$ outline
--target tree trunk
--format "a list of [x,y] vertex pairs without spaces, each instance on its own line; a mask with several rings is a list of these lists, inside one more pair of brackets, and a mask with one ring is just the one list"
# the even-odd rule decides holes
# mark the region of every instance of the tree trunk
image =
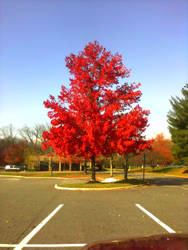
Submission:
[[49,160],[49,168],[50,174],[52,177],[52,159],[50,155]]
[[126,163],[124,163],[124,180],[127,180],[128,178],[128,153],[126,156]]
[[69,161],[69,171],[72,171],[72,163],[73,162]]
[[112,178],[113,174],[113,157],[110,157],[110,175]]
[[61,160],[59,160],[59,169],[58,169],[60,173],[61,171]]
[[143,159],[143,183],[145,180],[145,172],[146,158],[146,154],[144,152]]
[[87,174],[87,164],[85,160],[84,165],[84,173]]
[[96,182],[95,173],[95,156],[92,156],[91,160],[92,164],[92,180],[90,181],[95,182]]
[[80,171],[82,171],[82,162],[80,160]]

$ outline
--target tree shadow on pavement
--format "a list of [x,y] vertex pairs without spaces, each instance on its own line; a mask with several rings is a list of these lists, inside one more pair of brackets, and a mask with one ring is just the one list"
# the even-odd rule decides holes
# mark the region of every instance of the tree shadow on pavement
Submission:
[[178,185],[176,186],[184,185],[188,184],[188,177],[187,179],[185,178],[166,177],[155,177],[153,178],[146,178],[146,182],[147,181],[156,185],[161,186],[167,185],[171,186]]

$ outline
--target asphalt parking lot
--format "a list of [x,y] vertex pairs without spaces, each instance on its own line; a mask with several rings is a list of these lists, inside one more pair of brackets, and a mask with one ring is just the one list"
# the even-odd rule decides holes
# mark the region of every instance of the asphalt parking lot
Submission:
[[0,193],[1,201],[0,212],[1,216],[0,221],[0,249],[68,249],[78,249],[85,244],[96,241],[118,239],[129,237],[139,237],[158,234],[175,233],[188,233],[188,179],[166,177],[160,178],[153,175],[148,175],[147,178],[154,178],[156,181],[156,185],[145,188],[136,188],[125,190],[101,191],[62,191],[54,189],[54,183],[61,183],[66,180],[31,179],[4,177],[0,177]]

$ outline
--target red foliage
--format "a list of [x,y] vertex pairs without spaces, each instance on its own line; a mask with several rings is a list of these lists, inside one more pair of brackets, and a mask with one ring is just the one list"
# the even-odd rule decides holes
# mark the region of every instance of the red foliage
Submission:
[[20,142],[16,144],[11,144],[5,152],[5,162],[9,164],[13,164],[22,163],[24,159],[24,143],[22,142]]
[[135,106],[139,101],[142,93],[138,90],[139,84],[119,83],[119,78],[129,77],[130,71],[123,65],[121,55],[117,54],[113,55],[95,41],[94,43],[89,43],[77,56],[72,54],[65,59],[67,68],[74,77],[70,80],[70,90],[63,85],[57,101],[54,96],[50,96],[49,100],[44,102],[45,107],[49,109],[48,115],[51,120],[52,127],[49,132],[44,132],[43,136],[45,140],[43,147],[44,151],[48,147],[52,147],[57,155],[64,156],[68,156],[75,155],[87,159],[100,154],[107,156],[116,153],[125,154],[131,152],[136,153],[139,149],[140,151],[150,147],[150,141],[146,141],[143,135],[148,123],[147,119],[149,111],[143,110],[139,105]]

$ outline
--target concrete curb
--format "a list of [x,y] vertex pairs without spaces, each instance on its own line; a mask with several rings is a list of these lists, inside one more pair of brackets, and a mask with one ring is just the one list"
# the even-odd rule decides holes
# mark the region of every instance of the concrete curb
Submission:
[[[55,184],[54,188],[58,190],[62,190],[77,191],[100,191],[115,190],[124,190],[134,188],[139,187],[139,185],[124,187],[120,187],[108,188],[77,188],[63,187],[59,187],[58,184]],[[140,186],[143,187],[147,187],[145,186]]]

